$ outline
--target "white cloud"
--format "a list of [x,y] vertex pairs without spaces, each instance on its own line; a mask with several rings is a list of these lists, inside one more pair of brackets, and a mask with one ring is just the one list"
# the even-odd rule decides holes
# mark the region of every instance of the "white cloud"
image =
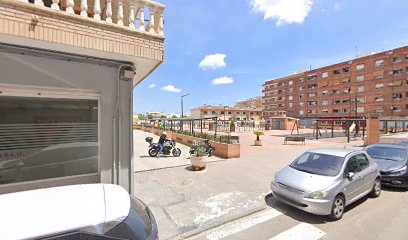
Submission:
[[177,93],[181,92],[181,89],[179,89],[172,85],[168,85],[163,87],[162,86],[161,90],[169,92]]
[[335,2],[334,5],[334,9],[337,11],[341,10],[340,9],[340,4],[337,2]]
[[252,7],[255,12],[259,12],[264,14],[264,20],[272,19],[273,20],[277,20],[276,25],[281,26],[286,23],[288,24],[297,23],[299,24],[304,22],[304,20],[308,15],[311,10],[313,4],[313,0],[251,0]]
[[217,78],[212,80],[212,84],[215,85],[228,84],[232,84],[234,82],[233,78],[229,77],[224,76],[226,77]]
[[221,54],[217,53],[218,54],[213,54],[205,56],[205,58],[199,63],[199,67],[204,70],[210,69],[214,69],[221,68],[226,66],[226,64],[224,60],[226,56],[225,54]]
[[157,86],[155,84],[151,84],[147,87],[149,88],[153,88]]

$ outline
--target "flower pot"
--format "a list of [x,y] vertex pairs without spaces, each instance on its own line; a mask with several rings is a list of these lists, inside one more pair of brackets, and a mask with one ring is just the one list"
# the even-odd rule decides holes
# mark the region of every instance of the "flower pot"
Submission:
[[254,143],[255,146],[262,146],[262,140],[255,140]]
[[193,154],[190,158],[191,163],[193,168],[193,170],[196,170],[194,171],[205,169],[206,165],[206,158],[208,157],[204,156],[200,156],[202,157],[193,156]]

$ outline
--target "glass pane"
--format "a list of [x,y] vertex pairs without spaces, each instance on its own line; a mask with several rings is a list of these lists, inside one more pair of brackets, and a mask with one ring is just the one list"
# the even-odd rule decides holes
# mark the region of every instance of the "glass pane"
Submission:
[[0,184],[12,183],[93,173],[98,173],[98,100],[66,99],[34,98],[20,97],[0,97],[0,143]]

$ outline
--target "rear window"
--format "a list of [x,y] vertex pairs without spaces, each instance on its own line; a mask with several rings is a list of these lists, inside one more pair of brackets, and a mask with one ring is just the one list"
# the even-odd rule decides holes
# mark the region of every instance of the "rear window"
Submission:
[[345,158],[326,154],[315,153],[309,152],[305,152],[293,162],[290,166],[291,167],[297,170],[313,174],[327,176],[334,176],[338,175],[342,167]]

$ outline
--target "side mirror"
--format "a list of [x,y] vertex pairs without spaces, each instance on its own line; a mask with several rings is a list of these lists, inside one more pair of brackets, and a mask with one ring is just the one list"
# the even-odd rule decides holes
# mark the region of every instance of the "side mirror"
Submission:
[[355,174],[354,172],[348,172],[346,176],[348,177],[346,178],[353,178]]

